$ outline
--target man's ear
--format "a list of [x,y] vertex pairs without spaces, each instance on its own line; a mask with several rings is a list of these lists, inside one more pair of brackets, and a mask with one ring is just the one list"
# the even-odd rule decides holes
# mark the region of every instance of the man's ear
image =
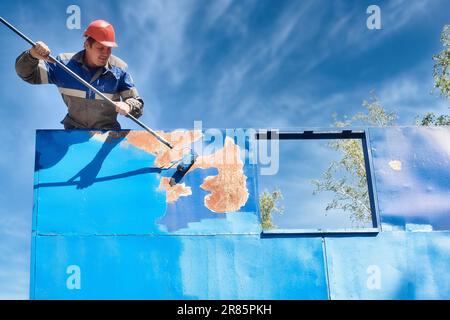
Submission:
[[83,45],[84,49],[87,49],[88,45],[90,49],[91,47],[91,46],[88,40],[87,39],[85,40]]

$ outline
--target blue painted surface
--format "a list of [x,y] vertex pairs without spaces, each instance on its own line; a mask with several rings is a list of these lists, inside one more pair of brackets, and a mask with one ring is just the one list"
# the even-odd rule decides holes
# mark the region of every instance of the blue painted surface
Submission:
[[[101,297],[107,299],[304,299],[327,299],[327,289],[323,251],[321,239],[261,239],[257,236],[239,236],[86,236],[82,237],[68,236],[37,236],[37,259],[35,299],[53,298],[66,299],[93,299]],[[66,286],[68,275],[65,270],[73,264],[80,267],[80,289],[69,290]]]
[[[161,177],[171,174],[153,167],[154,156],[131,146],[124,147],[120,140],[107,145],[90,137],[87,132],[37,131],[35,187],[30,293],[32,299],[318,299],[450,299],[450,234],[447,230],[449,218],[449,190],[450,128],[405,128],[369,128],[368,133],[369,162],[376,192],[374,199],[380,211],[383,232],[371,235],[351,234],[332,235],[320,234],[286,235],[273,233],[262,236],[258,213],[257,192],[258,179],[255,165],[245,164],[244,170],[250,195],[246,204],[237,212],[218,214],[211,212],[203,205],[204,191],[198,187],[206,176],[215,175],[216,169],[196,170],[186,177],[185,183],[192,186],[193,196],[180,199],[175,205],[166,204],[165,193],[157,190]],[[73,272],[71,266],[79,269],[79,274]],[[80,284],[80,288],[73,287],[74,283]]]
[[450,299],[450,274],[447,269],[450,264],[450,232],[384,232],[372,237],[325,238],[330,284],[331,299]]
[[[246,161],[244,172],[248,175],[247,186],[249,197],[246,204],[237,212],[216,214],[204,206],[204,197],[209,193],[199,187],[206,177],[217,175],[217,169],[197,169],[185,176],[181,182],[192,188],[192,196],[182,197],[175,203],[166,203],[165,191],[159,190],[161,177],[170,177],[176,169],[162,170],[153,165],[156,156],[125,143],[127,137],[104,142],[92,138],[89,131],[78,131],[48,130],[37,132],[35,190],[37,190],[37,222],[34,230],[39,234],[97,235],[114,234],[187,234],[247,233],[258,234],[261,230],[255,203],[256,188],[254,179],[256,170],[255,166]],[[205,151],[216,151],[205,147]],[[223,148],[223,140],[218,146]]]
[[403,230],[408,229],[415,230],[419,229],[430,230],[450,230],[450,127],[394,127],[392,128],[369,128],[369,134],[373,157],[374,172],[377,191],[378,202],[383,230]]
[[[39,189],[38,194],[38,207],[37,232],[44,234],[115,234],[119,233],[137,234],[158,232],[158,226],[153,221],[164,214],[165,206],[165,198],[162,192],[156,192],[159,185],[158,173],[160,169],[151,167],[155,157],[143,151],[132,148],[122,148],[116,144],[100,142],[90,138],[89,132],[81,131],[68,134],[60,131],[38,131],[38,142],[43,136],[43,142],[37,146],[37,153],[43,155],[50,154],[49,160],[44,156],[40,156],[37,163],[39,169],[38,178],[35,188]],[[54,145],[65,138],[70,145]],[[54,149],[65,149],[64,155],[53,153]]]

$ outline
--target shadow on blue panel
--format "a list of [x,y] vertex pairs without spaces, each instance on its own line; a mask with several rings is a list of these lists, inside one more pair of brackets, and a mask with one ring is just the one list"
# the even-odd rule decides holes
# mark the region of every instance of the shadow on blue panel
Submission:
[[49,168],[57,164],[61,160],[62,160],[72,145],[87,142],[91,137],[89,131],[80,130],[75,131],[53,130],[47,130],[43,131],[37,131],[38,136],[36,144],[35,171]]
[[[103,143],[100,149],[93,159],[82,169],[67,181],[61,182],[43,183],[35,185],[34,188],[68,186],[73,185],[80,189],[86,188],[95,183],[118,179],[121,179],[136,175],[161,172],[161,168],[143,168],[119,174],[98,178],[97,177],[103,163],[113,149],[123,141],[129,132],[128,130],[117,132],[111,132]],[[35,170],[47,169],[55,165],[62,160],[72,145],[86,142],[90,139],[92,135],[90,131],[78,130],[76,131],[45,131],[39,132],[39,137],[36,148],[36,159]]]
[[[39,137],[36,144],[35,171],[42,169],[47,169],[55,165],[64,158],[71,146],[89,141],[92,136],[92,131],[82,130],[48,130],[38,132]],[[87,171],[95,170],[104,160],[114,147],[116,147],[128,134],[130,130],[122,130],[124,131],[117,132],[111,131],[102,146],[102,147],[96,156],[92,161],[90,165],[93,168],[85,170]]]
[[124,173],[97,178],[96,175],[99,172],[87,172],[88,176],[82,179],[86,179],[90,182],[87,186],[87,181],[80,180],[78,181],[74,181],[71,179],[66,182],[60,182],[40,183],[35,185],[34,189],[40,188],[51,187],[75,186],[79,189],[85,188],[95,183],[104,182],[112,180],[122,179],[134,176],[146,174],[157,173],[161,173],[162,169],[153,167],[149,167],[130,171]]
[[82,189],[90,186],[94,183],[97,176],[101,168],[103,163],[112,150],[125,138],[129,131],[118,135],[112,131],[108,136],[105,141],[102,145],[99,151],[91,161],[82,169],[71,178],[67,182],[73,182],[78,179],[77,189]]

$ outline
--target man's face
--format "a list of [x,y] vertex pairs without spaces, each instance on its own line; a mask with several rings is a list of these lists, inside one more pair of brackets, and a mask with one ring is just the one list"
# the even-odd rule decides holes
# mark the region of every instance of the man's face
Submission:
[[111,54],[111,47],[107,47],[95,41],[91,44],[88,43],[90,42],[85,42],[86,55],[85,53],[85,55],[86,61],[89,66],[102,67],[106,65],[109,58]]

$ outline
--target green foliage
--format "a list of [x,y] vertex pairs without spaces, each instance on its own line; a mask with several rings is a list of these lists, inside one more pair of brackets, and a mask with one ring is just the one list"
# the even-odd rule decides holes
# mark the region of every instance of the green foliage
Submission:
[[[315,187],[314,194],[326,191],[332,192],[336,195],[331,202],[327,205],[326,210],[335,209],[340,209],[350,212],[353,220],[359,222],[367,221],[371,216],[362,147],[358,140],[337,140],[329,143],[329,147],[342,153],[342,158],[338,161],[333,161],[323,175],[323,180],[313,180],[312,182]],[[333,118],[335,127],[343,127],[355,125],[374,126],[382,127],[394,125],[397,118],[397,114],[387,112],[381,105],[373,91],[369,100],[363,102],[366,112],[360,112],[348,120],[338,120],[334,113]],[[450,25],[445,25],[441,34],[441,40],[444,50],[432,57],[435,62],[433,73],[435,88],[440,90],[440,95],[446,99],[450,99]],[[432,112],[425,114],[422,119],[416,119],[416,124],[423,126],[441,126],[450,125],[450,115],[436,115]]]
[[433,76],[435,84],[435,89],[440,89],[440,95],[448,100],[450,97],[450,25],[445,25],[441,34],[441,41],[444,48],[439,54],[433,55],[433,59],[435,62],[433,70]]
[[[323,180],[313,180],[312,183],[315,187],[313,194],[321,192],[331,192],[335,194],[333,200],[327,204],[326,210],[340,209],[350,213],[353,221],[358,222],[366,222],[371,220],[370,202],[368,193],[363,150],[359,140],[344,139],[332,141],[328,145],[331,149],[341,152],[342,156],[339,161],[332,161],[329,167],[323,174]],[[351,118],[346,120],[340,120],[333,114],[333,127],[364,126],[373,126],[382,127],[394,125],[397,118],[397,114],[388,112],[383,108],[374,92],[372,92],[369,101],[364,101],[365,112],[359,112]],[[440,95],[446,99],[450,99],[450,25],[445,25],[441,34],[441,39],[444,49],[439,54],[433,55],[434,64],[433,73],[435,88],[440,90]],[[281,213],[283,209],[277,207],[278,200],[282,198],[281,192],[277,190],[272,193],[264,192],[260,197],[260,204],[263,223],[263,229],[275,228],[271,221],[271,212],[277,212]],[[441,126],[450,125],[450,115],[436,115],[432,112],[425,114],[422,119],[416,119],[416,124],[423,126]]]
[[387,110],[382,107],[376,94],[373,89],[370,93],[370,97],[368,101],[364,100],[362,105],[366,109],[365,112],[359,112],[350,119],[344,121],[338,120],[336,114],[333,114],[333,126],[338,127],[345,127],[354,125],[375,126],[385,126],[394,125],[398,117],[396,113],[387,112]]
[[276,189],[270,193],[266,190],[260,194],[259,204],[261,213],[262,223],[262,227],[264,230],[271,229],[276,227],[272,222],[272,213],[277,213],[282,214],[284,210],[284,207],[279,207],[278,202],[284,198],[280,189]]
[[329,143],[329,147],[338,151],[342,151],[342,158],[338,161],[332,161],[329,167],[323,174],[323,180],[312,180],[313,185],[315,186],[314,195],[320,192],[326,191],[330,191],[334,193],[334,197],[331,202],[327,204],[326,211],[333,209],[340,209],[350,213],[353,221],[358,222],[363,222],[370,221],[371,215],[370,205],[365,172],[363,151],[359,140],[337,140]]
[[[326,210],[336,209],[340,209],[350,213],[352,220],[356,223],[364,223],[371,220],[370,200],[368,192],[363,149],[360,140],[350,139],[341,139],[330,142],[327,146],[336,151],[341,152],[342,156],[339,161],[332,161],[329,167],[323,174],[323,180],[312,180],[312,184],[315,186],[314,195],[326,191],[335,193],[332,201],[327,204]],[[389,113],[383,108],[374,92],[371,92],[371,98],[367,101],[362,102],[367,111],[358,113],[348,120],[342,121],[338,120],[335,114],[333,115],[335,127],[344,127],[359,124],[382,126],[386,126],[393,125],[398,116],[394,113]]]
[[422,126],[450,126],[450,116],[446,115],[442,115],[438,116],[431,112],[428,113],[427,112],[423,118],[419,120],[419,119],[416,120],[416,124]]
[[[444,48],[439,54],[433,55],[433,59],[435,62],[433,70],[433,76],[435,84],[435,89],[440,89],[440,94],[443,98],[448,99],[450,98],[450,25],[445,25],[441,33],[441,41]],[[421,119],[416,118],[416,124],[423,126],[446,126],[450,125],[450,116],[446,115],[436,115],[432,112],[429,112]]]

